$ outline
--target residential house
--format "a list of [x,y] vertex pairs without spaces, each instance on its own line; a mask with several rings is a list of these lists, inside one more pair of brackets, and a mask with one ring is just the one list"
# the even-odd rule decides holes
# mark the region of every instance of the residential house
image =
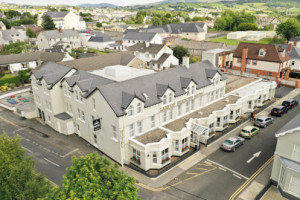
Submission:
[[38,48],[41,50],[48,49],[56,45],[63,45],[66,50],[70,52],[72,48],[78,48],[82,47],[80,36],[79,32],[75,30],[65,29],[57,29],[59,30],[55,30],[45,31],[40,33],[37,38],[38,44]]
[[[234,123],[239,120],[242,113],[254,110],[254,100],[261,105],[268,99],[274,97],[276,83],[258,81],[251,83],[251,90],[242,87],[240,93],[246,95],[245,97],[231,95],[225,96],[226,77],[208,61],[199,62],[189,65],[188,59],[184,58],[184,65],[155,73],[151,70],[137,69],[124,66],[111,66],[100,69],[92,68],[90,72],[58,64],[48,63],[31,74],[32,90],[38,116],[48,125],[62,134],[69,135],[75,133],[122,165],[126,164],[135,166],[146,171],[150,169],[160,169],[171,163],[171,156],[181,157],[194,148],[198,150],[201,141],[213,137],[215,131],[227,128],[229,123]],[[86,63],[82,63],[81,69],[85,69]],[[252,93],[242,93],[246,90]],[[211,106],[208,110],[207,106]]]
[[42,26],[41,25],[43,21],[42,17],[46,15],[50,16],[52,18],[55,25],[57,29],[69,29],[82,30],[86,29],[86,24],[82,17],[78,15],[71,11],[69,12],[46,12],[42,14],[44,15],[39,16],[38,21],[38,26]]
[[[211,50],[203,51],[202,56],[202,60],[208,60],[216,66],[216,67],[226,69],[230,68],[232,64],[233,56],[235,50],[229,49],[213,49]],[[225,70],[223,71],[228,71],[226,70]]]
[[296,37],[290,38],[290,39],[288,43],[288,44],[292,43],[291,44],[298,47],[299,49],[300,47],[300,36],[298,36]]
[[26,34],[24,36],[24,31],[12,28],[13,29],[7,30],[1,30],[0,33],[0,45],[2,45],[2,46],[17,42],[28,42],[29,39]]
[[107,48],[108,48],[109,45],[114,44],[116,42],[107,35],[103,33],[99,33],[96,35],[92,35],[87,41],[85,45],[88,48],[96,49],[104,51],[103,50]]
[[281,20],[279,18],[275,17],[271,17],[267,15],[258,15],[256,17],[257,19],[256,23],[258,28],[261,29],[263,29],[265,26],[270,25],[271,30],[276,30],[277,26],[281,23]]
[[137,43],[129,48],[130,51],[134,52],[134,55],[138,58],[142,60],[147,63],[147,66],[151,69],[158,71],[164,70],[179,64],[179,60],[173,55],[173,50],[166,46],[167,45],[159,44],[151,44],[147,42],[145,43]]
[[232,69],[237,71],[240,75],[249,75],[266,78],[273,80],[279,80],[279,78],[288,79],[289,75],[290,69],[289,65],[291,58],[287,53],[285,49],[271,44],[242,43],[239,44],[233,56]]
[[137,43],[145,43],[147,42],[151,44],[163,44],[162,38],[156,33],[148,32],[127,32],[124,37],[123,40],[123,44],[125,47],[129,47],[132,46]]
[[197,41],[202,41],[206,39],[207,29],[207,24],[205,23],[183,23],[181,24],[170,24],[159,26],[151,26],[145,29],[141,30],[141,31],[150,33],[150,32],[154,33],[158,33],[162,38],[173,36],[179,36],[179,37]]
[[6,26],[1,20],[0,23],[0,30],[6,30]]
[[276,185],[282,196],[292,200],[300,199],[300,138],[300,114],[299,114],[291,120],[280,129],[275,135],[277,142],[276,149],[274,154],[274,158],[271,176],[271,180],[274,185]]
[[202,41],[194,41],[180,40],[176,40],[169,46],[172,48],[176,47],[177,46],[183,46],[188,49],[191,56],[197,56],[201,58],[202,58],[202,53],[207,50],[218,49],[226,49],[227,47],[227,45],[225,43],[221,42],[222,43],[218,42]]
[[295,46],[291,43],[287,44],[289,45],[284,45],[280,44],[276,46],[281,47],[285,49],[287,53],[291,58],[290,63],[290,69],[293,70],[299,70],[300,72],[300,47]]
[[65,53],[59,53],[39,52],[35,52],[33,53],[12,54],[10,55],[1,55],[0,58],[0,68],[4,68],[6,70],[10,70],[12,74],[13,73],[16,73],[21,70],[28,69],[34,69],[44,63],[49,62],[58,62],[70,60],[74,60],[73,59],[69,54]]

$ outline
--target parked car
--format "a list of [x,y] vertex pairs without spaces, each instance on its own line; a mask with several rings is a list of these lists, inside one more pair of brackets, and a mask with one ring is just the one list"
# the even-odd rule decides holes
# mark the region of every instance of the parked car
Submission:
[[293,107],[298,105],[298,101],[294,99],[288,99],[282,102],[283,107],[284,106],[288,108],[288,109],[292,109]]
[[238,147],[244,144],[245,143],[245,139],[241,137],[235,136],[227,138],[221,145],[221,148],[224,150],[229,151],[233,151],[233,153],[236,149]]
[[277,106],[276,106],[272,109],[271,114],[271,115],[276,116],[277,116],[281,117],[283,113],[284,114],[288,112],[288,110],[286,106],[279,105]]
[[260,129],[256,127],[252,126],[247,126],[245,127],[241,130],[241,131],[239,135],[244,138],[251,139],[251,137],[252,137],[257,134],[258,134]]
[[255,126],[262,127],[264,128],[269,125],[273,123],[274,118],[267,116],[261,116],[257,118],[254,123]]

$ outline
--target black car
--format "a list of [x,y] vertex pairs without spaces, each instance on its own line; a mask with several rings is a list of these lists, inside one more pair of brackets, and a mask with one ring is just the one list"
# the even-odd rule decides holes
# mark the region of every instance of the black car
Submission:
[[276,106],[272,109],[271,114],[272,115],[276,116],[280,116],[281,118],[282,114],[283,114],[288,112],[288,108],[285,106],[279,105],[277,106]]
[[288,99],[282,102],[283,107],[284,106],[288,108],[288,109],[292,109],[294,107],[298,105],[298,101],[294,99]]

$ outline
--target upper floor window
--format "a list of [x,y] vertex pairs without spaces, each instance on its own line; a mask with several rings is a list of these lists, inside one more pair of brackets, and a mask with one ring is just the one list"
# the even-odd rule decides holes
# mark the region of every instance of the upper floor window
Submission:
[[259,52],[259,56],[264,56],[266,52],[265,51],[264,49],[260,49]]
[[155,126],[155,116],[153,116],[155,115],[151,116],[151,128],[154,128]]
[[141,113],[141,109],[142,109],[141,103],[138,103],[137,106],[137,113]]
[[173,100],[173,94],[171,92],[169,95],[169,102],[170,104]]
[[76,100],[80,99],[79,98],[78,95],[78,91],[76,90],[75,89]]
[[93,103],[93,108],[95,111],[96,107],[96,103],[95,98],[92,99]]
[[117,131],[115,126],[113,126],[113,136],[116,140],[117,138]]
[[186,90],[188,97],[190,94],[190,88],[188,86]]
[[164,95],[163,98],[163,104],[166,104],[167,102],[167,95]]
[[131,104],[128,109],[128,116],[132,116],[133,114],[133,106]]

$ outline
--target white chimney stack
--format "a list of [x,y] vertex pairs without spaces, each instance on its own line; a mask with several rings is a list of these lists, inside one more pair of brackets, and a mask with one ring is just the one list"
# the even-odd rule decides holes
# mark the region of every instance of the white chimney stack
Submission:
[[150,43],[151,42],[146,41],[145,43],[147,48],[149,47]]
[[183,63],[182,61],[183,66],[185,66],[188,70],[189,68],[189,57],[188,56],[184,56],[183,59]]

